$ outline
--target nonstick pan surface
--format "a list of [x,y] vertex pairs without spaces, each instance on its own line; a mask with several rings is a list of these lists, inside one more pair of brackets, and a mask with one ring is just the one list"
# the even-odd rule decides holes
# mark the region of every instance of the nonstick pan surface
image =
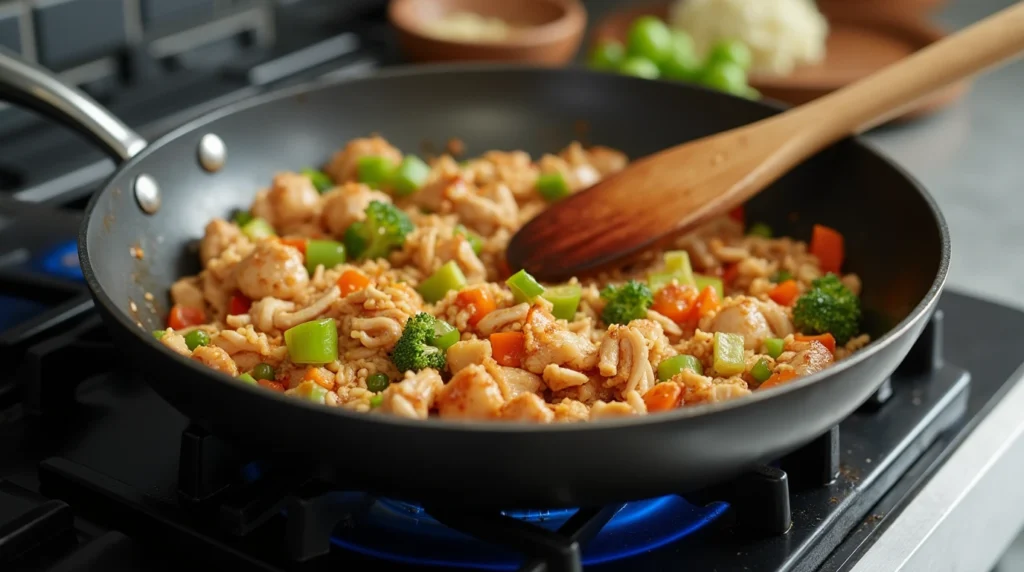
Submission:
[[[420,152],[426,143],[439,151],[450,137],[462,139],[470,156],[491,149],[524,149],[534,156],[559,149],[574,139],[618,148],[635,158],[681,142],[752,122],[778,112],[778,108],[690,86],[586,71],[452,65],[390,70],[368,78],[303,86],[228,106],[147,145],[97,107],[85,114],[65,103],[71,93],[32,67],[0,54],[0,96],[12,97],[88,133],[123,164],[89,203],[80,238],[81,265],[97,306],[127,362],[168,402],[211,432],[260,454],[284,455],[299,467],[308,464],[346,487],[419,500],[511,508],[591,505],[693,490],[784,454],[815,438],[855,410],[899,364],[929,319],[945,279],[950,251],[947,227],[933,200],[911,177],[857,139],[844,140],[792,172],[746,205],[749,219],[767,222],[781,234],[807,239],[815,222],[835,227],[846,236],[847,269],[861,275],[869,346],[827,370],[747,398],[636,418],[567,425],[528,425],[408,420],[323,407],[237,382],[162,347],[149,332],[164,327],[170,283],[199,269],[195,245],[209,219],[248,205],[275,172],[319,164],[348,140],[377,132],[406,152]],[[199,149],[212,133],[223,142],[227,159],[214,173],[201,166]],[[27,86],[49,96],[49,103],[27,94]]]

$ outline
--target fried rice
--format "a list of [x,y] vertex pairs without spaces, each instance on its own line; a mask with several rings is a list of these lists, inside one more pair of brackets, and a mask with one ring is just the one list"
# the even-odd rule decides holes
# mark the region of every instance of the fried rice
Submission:
[[[805,335],[794,326],[793,303],[826,273],[822,258],[807,242],[748,231],[737,213],[715,219],[676,240],[668,251],[685,253],[693,272],[707,279],[703,288],[676,278],[652,293],[645,314],[621,323],[605,323],[608,290],[632,280],[642,283],[665,269],[665,251],[651,251],[626,268],[569,283],[580,288],[575,312],[558,319],[548,298],[516,296],[506,283],[505,248],[518,228],[550,204],[538,189],[538,176],[555,175],[573,193],[626,166],[628,158],[617,150],[573,143],[558,153],[534,158],[522,151],[492,151],[459,163],[451,154],[430,159],[427,179],[411,194],[390,193],[387,184],[368,185],[360,168],[362,158],[377,157],[394,166],[406,156],[385,140],[376,136],[349,141],[319,172],[279,172],[235,221],[217,217],[207,224],[199,247],[200,273],[179,279],[169,290],[173,304],[167,328],[154,333],[165,346],[230,377],[298,398],[375,415],[551,423],[651,414],[684,406],[741,398],[757,390],[823,369],[869,343],[867,334],[854,335],[837,346],[831,335]],[[360,259],[349,252],[344,263],[306,268],[305,240],[332,240],[342,244],[350,227],[365,220],[368,206],[376,201],[397,207],[413,225],[400,244],[382,257]],[[458,341],[444,348],[443,368],[400,369],[393,354],[411,317],[424,312],[458,329]],[[327,319],[337,332],[337,351],[321,363],[295,358],[284,333],[303,324]],[[430,304],[421,293],[423,281],[453,261],[465,280]],[[725,364],[715,352],[723,334],[743,345],[739,363]],[[836,273],[852,295],[859,296],[861,285],[857,275]],[[260,236],[244,230],[252,218],[265,222],[273,231]],[[684,368],[664,366],[673,356],[690,356]]]

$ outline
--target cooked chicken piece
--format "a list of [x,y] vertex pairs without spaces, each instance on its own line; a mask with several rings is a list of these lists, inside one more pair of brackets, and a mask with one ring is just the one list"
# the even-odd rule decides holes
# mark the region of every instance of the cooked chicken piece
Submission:
[[759,309],[766,319],[776,337],[780,338],[784,338],[795,332],[794,326],[786,308],[771,300],[762,301],[758,300]]
[[[615,330],[609,330],[602,341],[599,352],[598,370],[602,376],[609,377],[617,376],[618,368],[620,349],[620,341],[619,336],[608,335]],[[612,326],[613,329],[617,329],[617,326]]]
[[282,300],[272,297],[266,297],[254,301],[250,307],[250,315],[252,323],[257,330],[273,334],[278,331],[274,324],[277,315],[294,311],[295,304],[291,302]]
[[440,390],[435,403],[439,416],[445,419],[483,420],[497,417],[504,401],[498,384],[483,366],[471,365],[462,369]]
[[200,286],[200,280],[196,277],[189,277],[180,279],[173,283],[170,289],[170,295],[174,304],[192,308],[205,309],[205,304],[204,296]]
[[191,355],[191,352],[188,348],[183,336],[177,333],[172,328],[167,328],[163,336],[159,339],[160,343],[179,354],[187,357]]
[[551,423],[555,417],[554,413],[549,409],[541,398],[535,394],[531,393],[523,393],[505,403],[500,412],[500,417],[505,420],[522,421],[538,423]]
[[590,163],[596,168],[603,177],[621,170],[625,168],[628,163],[628,159],[624,153],[615,150],[608,147],[600,146],[594,146],[587,150]]
[[345,147],[334,154],[324,170],[337,184],[356,180],[358,175],[358,163],[360,158],[368,156],[381,156],[391,160],[397,166],[402,160],[402,153],[378,135],[373,137],[353,139],[347,143]]
[[213,317],[224,316],[231,294],[236,288],[236,273],[237,267],[245,257],[249,256],[255,250],[255,245],[247,240],[240,240],[232,243],[217,257],[208,261],[205,268],[199,275],[204,298],[213,311],[211,313]]
[[489,340],[469,340],[456,342],[447,351],[446,357],[449,370],[453,374],[470,365],[483,365],[485,360],[492,356],[492,349]]
[[523,322],[527,317],[530,307],[529,303],[523,303],[511,307],[493,311],[486,315],[477,323],[476,328],[480,334],[487,336],[509,326],[509,325]]
[[590,340],[567,330],[563,322],[557,322],[547,309],[539,305],[534,305],[529,310],[523,328],[525,336],[524,346],[526,355],[523,361],[524,368],[534,373],[542,374],[547,366],[552,364],[565,366],[578,371],[585,371],[595,366],[598,360],[597,348]]
[[710,378],[688,370],[684,370],[672,378],[671,382],[680,383],[683,387],[683,405],[691,405],[701,403],[712,403],[728,400],[751,393],[745,382],[739,378],[732,378],[715,382]]
[[648,343],[640,328],[633,325],[641,322],[656,323],[638,319],[628,326],[614,325],[610,327],[601,347],[601,358],[598,365],[601,375],[608,377],[605,383],[605,387],[621,387],[623,392],[632,391],[645,392],[657,382],[651,363],[651,353],[648,347]]
[[724,241],[719,238],[713,238],[708,241],[708,245],[711,252],[720,262],[727,263],[734,263],[742,261],[750,257],[750,254],[746,248],[735,246],[727,246]]
[[446,262],[455,260],[465,276],[468,284],[474,284],[486,281],[487,269],[474,252],[471,244],[462,235],[454,235],[449,232],[443,232],[440,228],[432,226],[420,226],[407,237],[401,255],[408,257],[424,275],[430,275]]
[[379,409],[382,412],[413,419],[426,419],[439,391],[445,386],[438,372],[432,369],[425,369],[415,373],[406,371],[404,378],[399,382],[391,384],[382,394],[382,401]]
[[524,393],[537,394],[544,388],[544,384],[539,376],[519,368],[498,365],[493,359],[487,359],[484,365],[498,383],[501,393],[506,400],[514,398]]
[[648,310],[646,319],[656,323],[661,327],[664,334],[668,336],[681,336],[683,332],[680,326],[667,317],[653,310]]
[[232,356],[244,352],[252,352],[264,356],[268,356],[272,354],[271,346],[266,334],[256,332],[249,326],[238,330],[221,330],[211,337],[211,343],[223,349]]
[[564,368],[554,364],[548,364],[543,371],[543,380],[552,391],[560,391],[566,388],[580,386],[587,383],[589,379],[585,374],[572,370]]
[[554,415],[554,422],[572,422],[587,421],[590,417],[590,409],[581,402],[566,398],[556,404],[548,404]]
[[224,349],[216,346],[198,346],[192,352],[191,358],[213,369],[234,377],[238,375],[238,370],[235,363]]
[[648,413],[646,403],[640,393],[634,390],[624,392],[623,398],[624,396],[624,402],[632,408],[636,414],[643,415]]
[[466,226],[485,236],[489,236],[499,228],[512,229],[516,228],[518,224],[518,206],[513,195],[506,185],[499,183],[483,187],[478,194],[469,186],[461,186],[457,185],[449,188],[447,192],[448,198],[452,201],[455,211]]
[[259,242],[253,252],[239,263],[235,269],[237,285],[241,292],[251,299],[256,300],[269,296],[286,300],[294,298],[306,288],[309,280],[301,252],[274,239],[267,239]]
[[658,364],[664,359],[678,353],[671,349],[671,345],[661,325],[656,321],[648,319],[638,319],[630,322],[627,327],[634,329],[642,336],[649,351],[649,361],[654,364]]
[[495,183],[502,183],[508,186],[512,193],[517,197],[523,198],[535,196],[534,188],[538,172],[536,167],[532,163],[530,155],[522,151],[489,151],[479,159],[471,161],[463,170],[469,174],[473,183],[479,186]]
[[317,219],[320,212],[320,194],[307,176],[291,172],[283,172],[275,175],[269,189],[257,195],[252,207],[252,214],[269,222],[282,234],[286,234],[298,231],[301,226]]
[[743,336],[745,349],[757,350],[765,339],[773,337],[784,337],[792,332],[792,326],[784,312],[775,302],[767,302],[745,297],[739,297],[726,300],[722,307],[710,320],[707,331],[733,333]]
[[585,404],[590,405],[598,401],[613,401],[617,399],[616,392],[611,388],[604,387],[604,378],[591,376],[586,384],[574,387],[570,387],[554,393],[553,399],[567,398],[581,402]]
[[321,224],[331,236],[340,239],[351,224],[365,219],[365,211],[370,202],[377,201],[388,203],[392,202],[390,196],[382,192],[374,190],[361,183],[346,183],[329,191],[322,196],[322,203]]
[[283,331],[302,323],[314,320],[319,317],[330,309],[331,305],[341,297],[339,286],[333,286],[318,299],[314,302],[306,307],[300,310],[292,312],[291,311],[279,312],[274,315],[274,326],[278,329]]
[[627,403],[623,402],[615,402],[607,403],[602,401],[598,401],[591,406],[590,415],[590,420],[594,420],[604,418],[614,418],[631,416],[637,414],[633,407]]
[[789,345],[786,349],[796,353],[787,363],[792,366],[796,373],[801,376],[813,374],[824,369],[833,363],[834,359],[833,354],[820,342],[813,341],[811,342],[795,342]]
[[422,188],[409,199],[414,204],[432,213],[449,213],[452,207],[448,197],[453,193],[457,195],[469,192],[469,182],[457,172],[451,174],[439,173],[425,184]]
[[561,157],[547,154],[538,161],[538,166],[542,174],[560,174],[571,191],[575,192],[590,186],[597,182],[601,177],[598,171],[590,165],[584,162],[575,165],[571,164]]
[[214,218],[205,228],[204,236],[200,243],[200,258],[204,268],[210,260],[219,257],[233,242],[246,240],[239,227],[220,218]]
[[605,176],[623,169],[629,161],[626,155],[611,148],[600,146],[595,146],[585,150],[578,142],[573,142],[559,154],[562,158],[575,167],[585,165],[594,168],[601,177]]
[[240,372],[249,371],[260,363],[271,363],[263,356],[254,352],[244,351],[230,355]]
[[351,337],[359,340],[364,347],[373,349],[378,348],[391,347],[400,339],[402,332],[402,325],[396,320],[390,317],[377,316],[368,318],[360,317],[353,318],[351,322]]

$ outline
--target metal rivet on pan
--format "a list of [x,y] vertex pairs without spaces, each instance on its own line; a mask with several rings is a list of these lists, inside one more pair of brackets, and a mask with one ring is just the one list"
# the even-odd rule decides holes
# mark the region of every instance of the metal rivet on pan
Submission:
[[202,167],[209,172],[215,172],[222,168],[226,159],[226,147],[222,139],[214,134],[206,134],[201,139],[199,144],[198,153],[199,160]]
[[155,180],[150,176],[146,174],[139,174],[135,180],[134,185],[134,193],[138,203],[142,210],[148,214],[153,214],[157,212],[161,205],[160,190]]

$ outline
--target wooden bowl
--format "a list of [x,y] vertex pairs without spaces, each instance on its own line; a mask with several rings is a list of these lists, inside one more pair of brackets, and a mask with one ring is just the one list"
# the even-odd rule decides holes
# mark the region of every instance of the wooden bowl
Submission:
[[[415,62],[450,61],[519,61],[551,66],[565,65],[575,57],[586,28],[586,12],[579,0],[516,0],[512,1],[482,0],[392,0],[389,6],[389,19],[397,31],[400,45],[407,58]],[[517,27],[506,38],[494,41],[467,41],[447,39],[430,34],[427,28],[429,22],[455,12],[467,12],[501,19]]]
[[[935,4],[935,0],[921,0],[898,2],[894,0],[833,0],[819,6],[829,23],[825,60],[819,64],[798,67],[792,73],[782,76],[750,75],[749,83],[766,97],[794,105],[803,104],[856,81],[943,38],[944,32],[927,23],[927,16],[919,13],[886,11],[880,14],[859,9],[862,5],[879,1],[892,1],[896,4],[922,6]],[[601,42],[612,40],[624,42],[631,23],[639,16],[652,15],[665,19],[669,10],[668,3],[661,2],[629,7],[612,14],[597,24],[590,40],[591,47]],[[964,81],[945,88],[923,100],[896,120],[912,119],[938,110],[956,101],[966,92],[969,83]]]

